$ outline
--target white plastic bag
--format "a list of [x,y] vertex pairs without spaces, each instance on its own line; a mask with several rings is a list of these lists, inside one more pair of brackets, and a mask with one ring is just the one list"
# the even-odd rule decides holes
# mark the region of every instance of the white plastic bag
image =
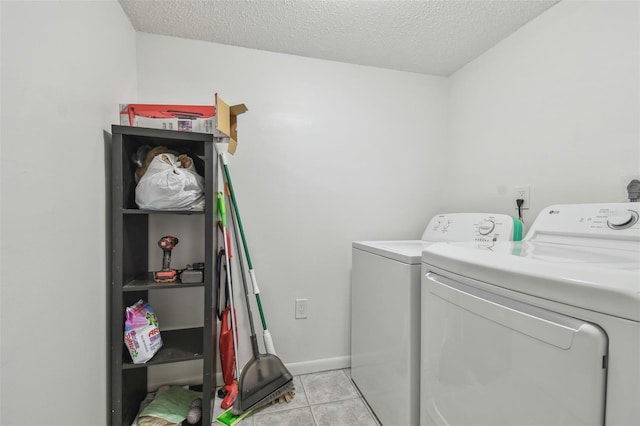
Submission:
[[135,201],[139,208],[154,210],[204,210],[204,179],[197,173],[192,163],[189,168],[183,168],[175,155],[168,153],[164,153],[154,157],[136,187]]

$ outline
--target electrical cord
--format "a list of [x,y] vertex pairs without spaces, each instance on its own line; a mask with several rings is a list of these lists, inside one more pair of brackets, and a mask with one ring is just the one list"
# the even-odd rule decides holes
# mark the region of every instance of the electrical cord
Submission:
[[516,201],[518,212],[518,219],[523,223],[524,223],[522,215],[522,206],[524,202],[524,199],[516,199]]

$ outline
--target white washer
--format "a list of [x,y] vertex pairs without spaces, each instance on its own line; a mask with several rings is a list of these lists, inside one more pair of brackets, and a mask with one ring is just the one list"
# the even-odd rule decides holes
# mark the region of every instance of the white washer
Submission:
[[488,244],[498,240],[522,239],[522,224],[508,215],[475,213],[441,214],[432,218],[425,230],[421,240],[397,241],[373,241],[353,242],[352,255],[352,294],[351,377],[383,425],[417,425],[419,417],[420,303],[420,273],[421,253],[428,245],[438,241],[476,241]]
[[638,203],[552,205],[541,212],[523,241],[518,243],[497,242],[490,247],[467,243],[433,244],[422,255],[421,424],[450,425],[603,425],[640,425],[640,231]]

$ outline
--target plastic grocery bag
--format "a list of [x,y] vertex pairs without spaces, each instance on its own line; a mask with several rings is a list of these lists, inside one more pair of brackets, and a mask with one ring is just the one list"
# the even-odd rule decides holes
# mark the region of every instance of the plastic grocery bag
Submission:
[[170,153],[164,153],[154,157],[135,188],[135,201],[139,208],[153,210],[204,210],[204,179],[197,173],[192,161],[189,167],[184,168],[175,155]]
[[140,300],[133,305],[126,308],[126,317],[124,333],[124,342],[128,349],[134,364],[145,363],[151,359],[163,345],[161,337],[157,318],[153,310],[150,305],[142,300]]

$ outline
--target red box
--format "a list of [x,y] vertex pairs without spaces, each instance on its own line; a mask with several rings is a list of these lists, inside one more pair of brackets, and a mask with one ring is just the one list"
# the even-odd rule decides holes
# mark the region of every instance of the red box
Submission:
[[233,154],[237,146],[237,116],[249,110],[244,104],[230,106],[216,94],[215,99],[215,105],[179,105],[157,104],[120,104],[119,112],[121,125],[138,127],[155,128],[171,130],[214,134],[219,137],[230,138],[228,152]]

